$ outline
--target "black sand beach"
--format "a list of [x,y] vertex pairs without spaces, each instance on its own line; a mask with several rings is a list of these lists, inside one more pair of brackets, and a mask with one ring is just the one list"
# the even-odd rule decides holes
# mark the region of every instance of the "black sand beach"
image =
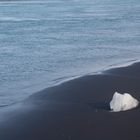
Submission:
[[29,97],[29,98],[22,103],[23,106],[26,106],[27,110],[22,111],[22,107],[18,110],[12,111],[8,113],[3,121],[0,121],[0,140],[140,140],[140,108],[122,112],[110,112],[109,103],[115,91],[122,93],[126,92],[129,93],[137,99],[140,100],[140,63],[136,63],[131,66],[113,69],[105,71],[101,74],[94,75],[90,75],[79,78],[69,81],[57,86],[46,89]]

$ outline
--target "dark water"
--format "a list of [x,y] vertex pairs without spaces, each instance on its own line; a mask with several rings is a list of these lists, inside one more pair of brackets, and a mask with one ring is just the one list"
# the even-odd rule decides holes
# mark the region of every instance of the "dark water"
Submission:
[[65,80],[73,77],[74,76],[78,76],[97,71],[107,68],[111,65],[119,65],[134,60],[139,60],[140,56],[140,0],[44,0],[40,1],[0,1],[0,105],[8,104],[22,100],[37,91]]

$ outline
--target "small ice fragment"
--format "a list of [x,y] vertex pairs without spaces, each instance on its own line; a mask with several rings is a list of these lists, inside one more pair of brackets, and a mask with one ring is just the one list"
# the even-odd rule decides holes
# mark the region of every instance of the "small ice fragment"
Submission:
[[139,102],[138,100],[133,97],[129,94],[127,93],[121,94],[117,92],[115,92],[112,99],[110,103],[110,107],[112,111],[117,112],[122,111],[129,110],[138,106]]

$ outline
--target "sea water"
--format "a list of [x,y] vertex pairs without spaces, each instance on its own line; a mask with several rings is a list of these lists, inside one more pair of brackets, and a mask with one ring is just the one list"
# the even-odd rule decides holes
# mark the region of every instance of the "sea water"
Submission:
[[107,68],[140,59],[140,0],[41,0],[31,1],[27,0],[25,1],[21,0],[15,1],[4,1],[4,0],[0,2],[0,106],[8,105],[19,102],[27,98],[32,94],[43,89],[60,83],[65,80],[95,72],[97,72]]

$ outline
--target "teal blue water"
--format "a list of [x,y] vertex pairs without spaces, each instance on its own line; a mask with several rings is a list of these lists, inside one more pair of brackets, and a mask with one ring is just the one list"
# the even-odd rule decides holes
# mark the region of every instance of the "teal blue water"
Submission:
[[109,67],[111,65],[115,66],[121,64],[134,60],[140,60],[140,0],[43,0],[41,1],[0,1],[0,105],[5,105],[17,102],[23,100],[33,93],[73,77],[87,74],[93,72],[99,71]]

